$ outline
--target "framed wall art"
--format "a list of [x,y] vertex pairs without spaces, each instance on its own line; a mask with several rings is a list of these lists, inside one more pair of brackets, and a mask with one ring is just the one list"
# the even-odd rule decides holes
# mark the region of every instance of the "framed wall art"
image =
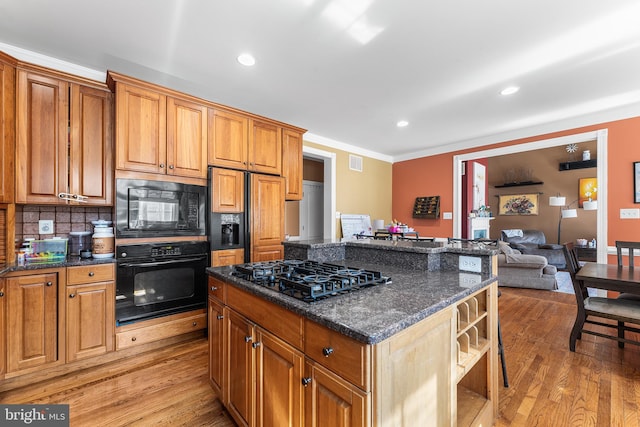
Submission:
[[597,178],[580,178],[579,181],[579,208],[584,208],[583,203],[590,200],[595,202],[597,199]]
[[538,201],[539,197],[539,193],[532,193],[528,194],[499,195],[499,215],[538,215],[539,209]]
[[640,162],[634,162],[634,166],[633,170],[634,176],[634,203],[640,203]]

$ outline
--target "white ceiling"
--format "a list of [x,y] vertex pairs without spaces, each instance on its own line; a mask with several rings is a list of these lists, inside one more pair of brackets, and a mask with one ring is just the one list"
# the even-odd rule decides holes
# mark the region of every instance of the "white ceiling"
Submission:
[[[34,62],[56,58],[59,70],[70,64],[87,67],[86,73],[101,76],[109,69],[170,87],[181,91],[308,129],[307,139],[333,144],[391,161],[400,160],[581,125],[640,115],[640,3],[636,0],[540,0],[527,2],[508,0],[460,0],[456,1],[402,0],[102,0],[7,0],[0,2],[0,50]],[[235,60],[244,51],[256,56],[256,66],[246,69]],[[518,85],[521,91],[507,98],[498,93],[507,85]],[[406,128],[395,127],[400,118],[411,122]]]

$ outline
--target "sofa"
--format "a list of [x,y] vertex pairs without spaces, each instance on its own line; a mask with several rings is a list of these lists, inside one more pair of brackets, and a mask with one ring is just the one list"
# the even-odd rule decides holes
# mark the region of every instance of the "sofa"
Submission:
[[549,264],[554,266],[558,269],[566,269],[566,263],[563,251],[563,246],[558,244],[548,244],[543,232],[539,230],[527,230],[513,229],[511,230],[502,230],[500,240],[508,243],[511,248],[518,250],[521,254],[542,256],[546,258]]
[[506,242],[498,241],[498,247],[499,251],[498,258],[498,286],[554,290],[558,289],[556,278],[557,268],[549,264],[546,258],[540,255],[523,254],[518,250],[511,248]]

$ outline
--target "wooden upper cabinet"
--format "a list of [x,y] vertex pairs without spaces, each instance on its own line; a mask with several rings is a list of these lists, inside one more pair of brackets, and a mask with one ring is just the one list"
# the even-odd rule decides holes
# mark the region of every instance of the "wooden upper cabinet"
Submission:
[[302,200],[303,196],[303,157],[302,153],[303,149],[303,145],[302,134],[288,129],[284,129],[282,136],[283,143],[282,148],[282,174],[285,179],[285,200]]
[[113,95],[109,91],[72,84],[71,89],[70,163],[69,182],[69,193],[85,196],[88,204],[95,205],[113,205]]
[[69,193],[87,197],[84,204],[95,205],[111,205],[113,201],[113,117],[112,94],[105,88],[86,86],[53,74],[19,69],[17,75],[16,121],[17,125],[16,160],[16,203],[58,204],[79,203],[74,201],[69,202],[59,198],[59,193]]
[[248,168],[250,171],[277,175],[282,175],[282,128],[276,125],[258,120],[252,119],[250,123],[248,158]]
[[208,142],[208,164],[215,166],[227,167],[235,169],[247,169],[248,131],[248,123],[249,119],[245,116],[218,109],[209,109],[208,118],[209,129]]
[[177,98],[167,97],[167,174],[198,178],[206,178],[207,174],[207,107],[197,103]]
[[282,128],[276,124],[249,117],[238,113],[212,108],[209,112],[209,161],[210,165],[277,175],[282,175]]
[[244,212],[244,173],[240,171],[218,168],[212,168],[212,184],[210,189],[211,193],[211,208],[212,212],[225,213],[239,213]]
[[67,108],[69,100],[69,83],[60,79],[20,69],[17,73],[17,103],[16,184],[16,203],[59,203],[58,193],[67,192],[68,161],[67,148],[68,119]]
[[171,95],[171,91],[110,72],[108,79],[110,84],[115,84],[116,102],[116,168],[121,170],[206,179],[207,173],[207,109],[204,105],[189,99]]
[[164,173],[166,162],[166,96],[154,91],[123,83],[118,83],[116,87],[116,168],[124,170],[154,173]]
[[14,154],[15,132],[15,66],[3,61],[11,59],[0,53],[0,203],[13,203],[14,199]]
[[256,251],[257,247],[266,246],[281,245],[284,238],[284,180],[280,177],[258,174],[251,174],[251,198],[252,202],[251,223],[251,236],[252,254]]

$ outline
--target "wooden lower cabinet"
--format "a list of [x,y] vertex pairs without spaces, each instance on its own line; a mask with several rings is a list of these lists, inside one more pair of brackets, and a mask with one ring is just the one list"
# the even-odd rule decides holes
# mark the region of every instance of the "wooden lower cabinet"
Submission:
[[256,346],[256,366],[257,374],[256,407],[257,425],[268,427],[291,426],[301,426],[303,422],[302,406],[303,402],[303,386],[302,379],[304,358],[303,354],[268,332],[257,327]]
[[114,350],[115,308],[115,268],[113,264],[97,265],[67,268],[66,304],[67,314],[66,328],[67,362],[88,358],[105,354]]
[[224,307],[212,297],[208,298],[208,331],[209,353],[209,377],[211,385],[218,395],[222,398],[222,391],[225,385],[224,378],[224,364],[225,360],[224,355],[225,346]]
[[3,379],[6,369],[6,335],[7,337],[5,320],[6,306],[6,294],[5,283],[4,279],[0,278],[0,379]]
[[228,309],[227,318],[228,342],[228,366],[226,367],[228,378],[226,382],[227,386],[223,394],[223,399],[229,412],[239,426],[255,426],[254,418],[255,398],[254,386],[255,376],[255,364],[253,356],[252,342],[254,338],[254,324],[242,316]]
[[229,412],[237,423],[242,426],[261,426],[270,427],[289,426],[301,426],[303,422],[302,406],[303,398],[302,378],[304,357],[302,353],[232,310],[227,309],[226,320],[228,335],[228,342],[226,390],[226,398],[222,397]]
[[7,325],[9,333],[7,335],[7,373],[12,373],[31,368],[39,368],[65,360],[59,356],[58,342],[59,338],[58,323],[58,273],[53,272],[10,277],[5,278],[7,297]]
[[210,373],[217,376],[222,362],[222,401],[239,426],[303,426],[312,427],[337,426],[421,426],[489,426],[494,424],[497,414],[497,376],[496,329],[497,290],[495,283],[436,313],[374,345],[364,344],[215,278],[210,278],[209,317],[223,313],[225,329],[222,333],[215,324],[210,332],[211,346]]
[[310,427],[337,426],[350,427],[370,426],[370,395],[344,380],[319,364],[307,359],[305,366],[305,376],[303,380],[305,387],[305,426]]

